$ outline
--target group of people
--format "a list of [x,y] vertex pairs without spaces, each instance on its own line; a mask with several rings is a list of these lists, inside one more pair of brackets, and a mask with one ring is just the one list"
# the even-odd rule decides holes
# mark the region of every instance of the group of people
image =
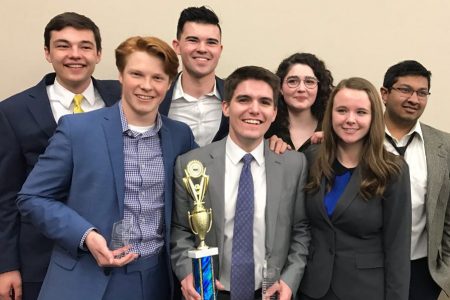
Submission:
[[[181,12],[172,46],[156,37],[129,37],[114,50],[120,81],[94,79],[92,75],[101,58],[101,37],[98,27],[86,16],[69,12],[54,16],[44,30],[45,57],[56,71],[47,75],[35,86],[0,102],[0,246],[0,299],[201,299],[193,284],[192,262],[187,252],[195,248],[199,242],[189,226],[188,213],[194,204],[183,182],[188,163],[196,159],[203,164],[210,179],[204,202],[213,212],[211,231],[206,235],[206,245],[218,247],[219,255],[214,261],[216,299],[262,299],[263,266],[268,264],[280,269],[280,278],[263,296],[277,295],[279,299],[316,299],[331,300],[372,299],[376,300],[437,299],[441,291],[450,295],[450,135],[419,122],[430,93],[431,72],[418,62],[410,60],[395,64],[387,70],[380,92],[364,78],[352,77],[333,85],[333,77],[323,61],[310,53],[296,53],[283,60],[275,73],[258,66],[241,66],[224,80],[214,74],[222,49],[220,20],[212,10],[203,6],[186,8]],[[126,242],[118,246],[112,243],[118,223],[128,230]],[[181,73],[177,56],[181,57]]]

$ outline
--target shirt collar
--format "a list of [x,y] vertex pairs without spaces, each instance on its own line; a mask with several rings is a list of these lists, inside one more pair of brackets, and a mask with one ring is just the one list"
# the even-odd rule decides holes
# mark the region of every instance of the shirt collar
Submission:
[[[66,109],[70,109],[70,106],[73,100],[75,94],[64,87],[55,79],[54,83],[53,84],[53,90],[56,97],[59,101]],[[86,101],[92,106],[95,104],[95,93],[94,89],[93,82],[91,79],[89,85],[82,93]]]
[[146,132],[141,134],[131,130],[128,125],[128,123],[122,108],[122,100],[120,100],[118,104],[119,108],[121,121],[122,129],[122,133],[125,134],[131,133],[131,136],[136,136],[140,135],[145,136],[150,136],[155,135],[158,133],[162,126],[162,119],[158,111],[156,118],[156,125],[151,128]]
[[[226,154],[234,165],[237,165],[242,159],[244,155],[248,153],[242,149],[228,136],[226,142]],[[252,151],[250,152],[257,163],[260,166],[264,164],[264,140],[262,140],[260,144]]]
[[[195,101],[199,100],[198,99],[184,92],[181,82],[181,79],[183,75],[183,73],[181,73],[176,82],[174,88],[172,99],[173,100],[181,99],[182,98],[189,102]],[[213,91],[199,98],[200,99],[202,99],[206,97],[215,97],[220,100],[220,95],[217,88],[217,83],[215,79],[214,84],[214,86]]]
[[[409,138],[414,131],[418,137],[419,136],[421,140],[423,140],[423,136],[421,127],[420,122],[416,122],[416,123],[412,129],[403,137],[402,138],[402,139]],[[394,137],[392,135],[386,126],[385,127],[385,133],[387,134],[393,139],[397,142],[399,141]]]

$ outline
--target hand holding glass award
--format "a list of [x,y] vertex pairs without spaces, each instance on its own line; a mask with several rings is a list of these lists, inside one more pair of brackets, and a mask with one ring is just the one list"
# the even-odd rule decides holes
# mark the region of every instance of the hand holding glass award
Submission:
[[205,174],[206,170],[200,161],[194,160],[188,163],[185,170],[186,175],[183,179],[184,184],[187,191],[194,201],[193,210],[188,212],[188,218],[190,227],[193,233],[198,236],[200,242],[196,249],[188,251],[188,257],[192,258],[194,281],[196,291],[200,294],[203,300],[207,300],[216,299],[214,282],[213,261],[213,256],[218,254],[218,247],[208,247],[205,242],[206,234],[210,231],[212,223],[212,209],[205,208],[204,203],[204,197],[208,186],[209,176]]

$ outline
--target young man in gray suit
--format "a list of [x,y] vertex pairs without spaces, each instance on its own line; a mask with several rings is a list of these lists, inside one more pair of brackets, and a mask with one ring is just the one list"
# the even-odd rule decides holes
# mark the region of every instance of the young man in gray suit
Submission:
[[[0,103],[0,243],[1,247],[0,264],[0,299],[18,299],[36,299],[46,273],[54,243],[38,232],[36,228],[28,222],[20,218],[15,201],[20,188],[38,160],[38,156],[44,152],[61,116],[84,111],[89,111],[114,104],[120,97],[120,85],[118,81],[108,80],[97,80],[92,77],[96,65],[101,59],[101,37],[99,29],[91,19],[73,12],[67,12],[58,15],[51,19],[44,30],[44,46],[45,58],[52,66],[55,72],[47,74],[37,85],[8,98]],[[78,105],[73,100],[75,95],[79,95]]]
[[237,299],[244,300],[261,298],[262,270],[265,261],[270,265],[281,268],[281,281],[271,289],[277,291],[282,299],[290,299],[296,292],[304,271],[310,238],[307,219],[305,214],[303,186],[307,175],[307,167],[304,155],[296,152],[288,152],[278,155],[269,150],[267,141],[262,138],[276,116],[279,87],[279,80],[271,71],[258,67],[250,66],[237,69],[225,81],[224,101],[222,107],[225,116],[229,117],[229,135],[222,140],[192,151],[179,157],[176,164],[175,179],[175,194],[171,241],[173,270],[181,282],[183,295],[187,299],[200,299],[194,288],[191,261],[186,252],[195,248],[196,244],[188,222],[187,212],[192,209],[192,202],[183,184],[184,170],[190,160],[198,160],[203,164],[210,179],[205,198],[205,206],[213,209],[212,228],[206,238],[206,245],[219,248],[219,253],[214,262],[214,274],[218,274],[218,299]]
[[409,166],[410,172],[412,208],[411,266],[410,300],[437,300],[442,288],[448,296],[450,292],[450,178],[450,135],[418,121],[426,106],[429,96],[431,72],[418,62],[410,60],[401,62],[390,67],[385,74],[381,95],[386,108],[385,112],[386,134],[385,145],[388,151],[396,154],[403,155]]

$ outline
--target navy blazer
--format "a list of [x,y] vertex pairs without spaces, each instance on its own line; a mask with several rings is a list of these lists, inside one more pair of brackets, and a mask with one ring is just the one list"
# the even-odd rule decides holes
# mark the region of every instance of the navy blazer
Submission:
[[321,298],[331,289],[340,299],[353,300],[408,300],[410,273],[410,248],[411,208],[409,174],[407,164],[403,163],[400,175],[391,179],[382,197],[375,197],[367,200],[363,199],[359,192],[361,181],[361,171],[359,167],[355,169],[349,182],[339,200],[331,217],[328,217],[324,204],[326,183],[324,178],[318,191],[307,193],[306,200],[306,211],[311,223],[311,244],[305,273],[299,288],[300,292],[314,298]]
[[[20,218],[16,205],[16,198],[19,191],[26,178],[33,168],[38,159],[39,155],[43,153],[48,144],[48,140],[53,134],[56,128],[56,123],[52,113],[47,93],[46,86],[54,83],[56,73],[49,73],[37,85],[0,102],[0,229],[0,242],[2,253],[0,257],[0,273],[20,269],[23,282],[42,282],[46,272],[53,243],[36,230],[30,223]],[[119,81],[107,80],[93,80],[94,86],[101,96],[107,107],[120,100],[121,90]]]
[[[79,244],[87,228],[96,227],[109,243],[113,223],[123,219],[124,193],[124,175],[123,137],[119,106],[115,106],[83,114],[65,116],[61,118],[60,123],[46,150],[27,179],[18,197],[18,206],[24,218],[30,221],[42,232],[56,243],[40,295],[44,299],[101,299],[111,276],[106,276],[89,252],[80,253]],[[173,169],[176,157],[196,146],[191,130],[187,125],[162,116],[163,124],[159,132],[163,157],[165,175],[164,190],[164,227],[165,242],[168,246],[171,222]],[[165,247],[168,267],[169,267],[169,247]]]
[[[170,88],[166,94],[165,98],[159,107],[159,111],[162,115],[167,116],[169,112],[172,100],[175,85],[181,73],[179,73],[175,79],[174,79]],[[212,142],[218,141],[222,139],[228,135],[229,127],[229,121],[228,117],[227,117],[222,114],[221,122],[218,131],[214,137]],[[224,80],[216,76],[216,86],[219,94],[223,101]]]

